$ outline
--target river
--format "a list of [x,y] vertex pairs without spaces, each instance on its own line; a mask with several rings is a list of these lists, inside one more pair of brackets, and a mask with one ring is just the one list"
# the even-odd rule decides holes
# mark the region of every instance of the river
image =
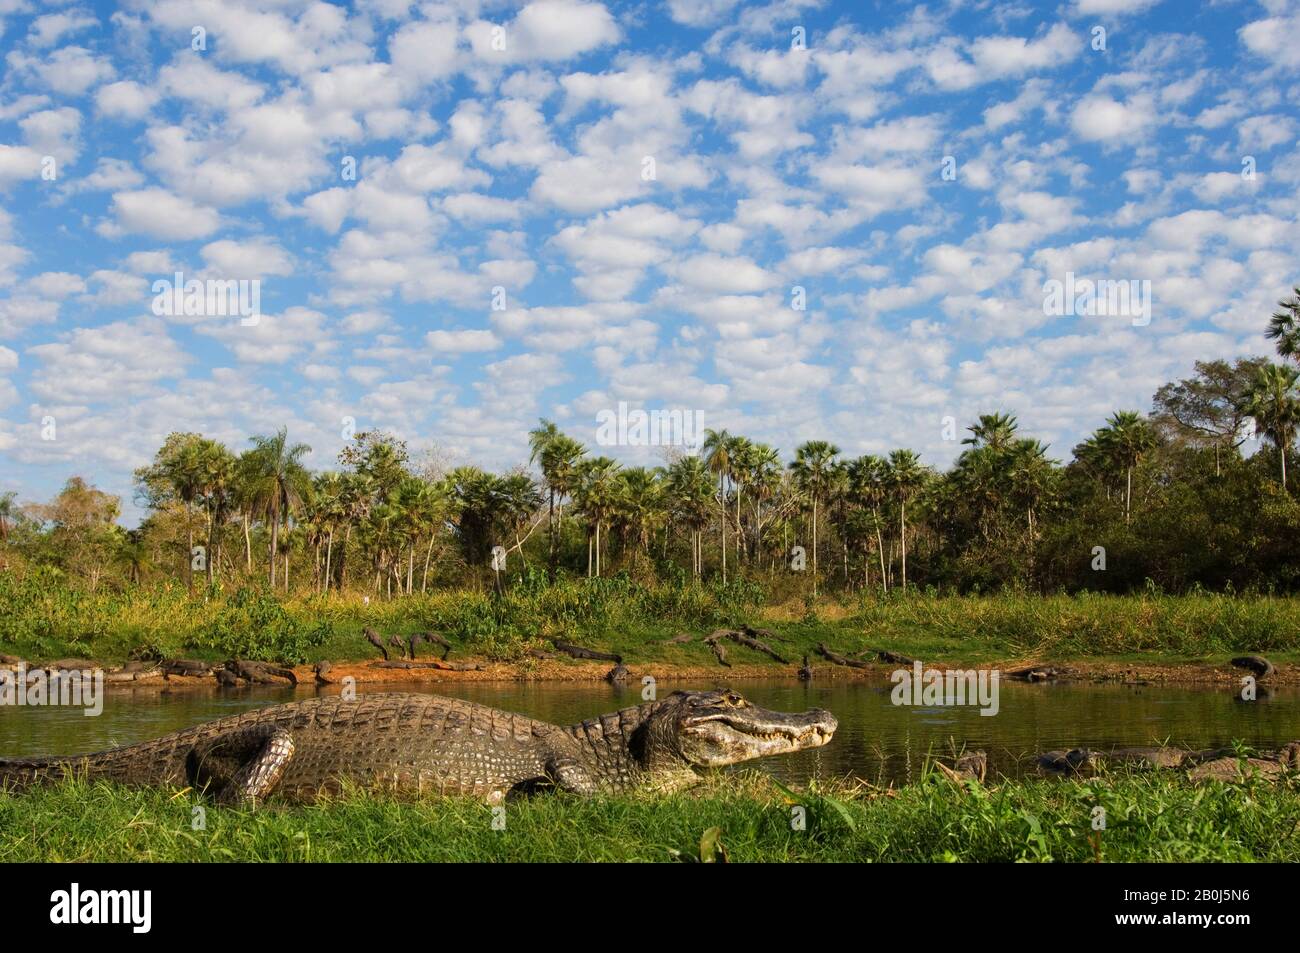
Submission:
[[[851,777],[879,783],[914,781],[927,755],[947,755],[956,749],[983,749],[988,753],[991,771],[1013,777],[1033,771],[1033,754],[1049,749],[1085,746],[1095,750],[1165,743],[1193,748],[1216,746],[1239,740],[1256,747],[1273,747],[1300,738],[1300,688],[1276,688],[1253,702],[1243,702],[1230,689],[1181,686],[1002,682],[997,715],[984,717],[976,707],[910,707],[891,704],[890,683],[840,679],[802,683],[792,679],[744,680],[733,685],[754,703],[787,712],[822,706],[835,714],[841,724],[833,742],[823,748],[757,763],[785,781],[802,783],[812,778]],[[150,739],[167,732],[248,709],[315,695],[316,687],[283,688],[264,686],[235,690],[108,687],[102,715],[87,718],[80,709],[49,707],[0,707],[0,757],[71,754]],[[641,688],[584,682],[440,682],[435,685],[365,685],[365,691],[423,691],[459,697],[558,723],[568,723],[639,703]],[[660,684],[660,690],[707,686]]]

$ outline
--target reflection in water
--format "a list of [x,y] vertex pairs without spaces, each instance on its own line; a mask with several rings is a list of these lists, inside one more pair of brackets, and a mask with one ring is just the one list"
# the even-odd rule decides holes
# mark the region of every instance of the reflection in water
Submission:
[[[976,707],[949,708],[895,707],[890,703],[889,682],[770,680],[740,680],[733,685],[755,704],[787,712],[823,707],[835,714],[841,726],[830,746],[755,763],[788,781],[802,782],[812,777],[854,777],[876,782],[906,783],[915,779],[926,755],[947,755],[962,748],[987,750],[992,772],[1014,776],[1032,769],[1032,755],[1050,749],[1086,746],[1095,750],[1166,743],[1193,748],[1216,746],[1238,740],[1257,747],[1275,747],[1300,737],[1300,690],[1282,687],[1252,703],[1242,703],[1232,690],[1158,686],[1002,683],[999,714],[983,718]],[[75,708],[0,708],[0,757],[71,754],[149,739],[173,730],[256,707],[313,696],[317,690],[307,685],[297,690],[260,686],[236,690],[109,688],[103,715],[88,718]],[[465,682],[430,685],[366,686],[367,691],[422,691],[455,696],[560,724],[640,703],[640,685],[612,686],[602,683]],[[661,681],[661,692],[676,687]],[[680,687],[713,687],[704,683]]]

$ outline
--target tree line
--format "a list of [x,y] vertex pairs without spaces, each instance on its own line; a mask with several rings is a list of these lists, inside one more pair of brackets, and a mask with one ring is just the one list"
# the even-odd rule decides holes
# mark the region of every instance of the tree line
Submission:
[[1292,589],[1300,573],[1293,545],[1300,512],[1289,491],[1288,465],[1300,423],[1300,292],[1298,288],[1268,323],[1282,364],[1261,357],[1197,362],[1190,377],[1161,386],[1148,413],[1118,409],[1061,463],[1007,411],[983,414],[966,428],[963,449],[947,472],[935,472],[910,449],[849,457],[828,440],[805,441],[785,460],[777,448],[725,430],[708,430],[699,454],[678,454],[659,467],[627,466],[589,449],[545,419],[529,434],[530,464],[499,475],[474,466],[444,467],[435,458],[413,463],[405,442],[379,430],[357,433],[330,470],[312,473],[305,461],[311,449],[280,432],[253,437],[241,452],[196,433],[172,433],[135,478],[137,500],[149,513],[137,530],[119,527],[120,501],[76,477],[49,503],[19,505],[13,493],[0,495],[0,559],[54,565],[91,588],[177,578],[193,588],[258,579],[283,592],[361,591],[391,597],[440,585],[507,584],[526,573],[539,580],[626,573],[647,581],[762,579],[816,595],[825,588],[887,592],[923,586],[972,592],[1005,588],[1130,590],[1139,586]]

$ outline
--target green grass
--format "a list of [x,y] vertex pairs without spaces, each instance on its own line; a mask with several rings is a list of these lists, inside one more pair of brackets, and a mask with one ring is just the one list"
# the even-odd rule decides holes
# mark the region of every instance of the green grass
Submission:
[[[1189,785],[1178,776],[1158,773],[1114,775],[1085,782],[1027,781],[960,787],[935,775],[888,795],[873,789],[821,788],[794,795],[806,812],[806,830],[792,830],[792,805],[783,789],[755,773],[714,778],[693,792],[657,800],[544,795],[506,805],[504,830],[494,830],[492,809],[480,802],[456,798],[407,803],[357,793],[319,805],[238,810],[206,805],[191,793],[125,789],[71,781],[23,795],[0,795],[0,861],[667,861],[725,857],[732,861],[981,861],[1092,861],[1096,858],[1091,818],[1098,804],[1107,812],[1098,847],[1103,861],[1300,861],[1300,787],[1294,778],[1278,783]],[[203,805],[207,829],[192,830],[193,809]]]
[[[969,663],[1028,656],[1055,661],[1095,659],[1156,662],[1221,661],[1231,653],[1264,652],[1282,661],[1300,660],[1300,599],[1257,595],[1193,594],[939,596],[915,592],[902,596],[827,596],[810,609],[767,606],[759,584],[645,586],[623,578],[570,580],[549,588],[535,576],[517,581],[501,599],[478,590],[446,590],[365,604],[358,593],[284,596],[259,589],[218,589],[190,596],[177,585],[88,594],[38,571],[23,577],[0,572],[0,650],[40,661],[73,655],[117,662],[145,649],[170,657],[226,658],[233,655],[294,663],[374,657],[359,633],[366,624],[389,636],[433,628],[448,634],[461,654],[517,662],[527,648],[554,636],[623,654],[630,662],[717,665],[709,649],[698,643],[672,647],[661,643],[681,631],[696,633],[746,622],[771,629],[785,638],[772,646],[794,663],[823,640],[842,653],[879,646],[931,661]],[[763,655],[728,645],[732,663],[772,663]]]

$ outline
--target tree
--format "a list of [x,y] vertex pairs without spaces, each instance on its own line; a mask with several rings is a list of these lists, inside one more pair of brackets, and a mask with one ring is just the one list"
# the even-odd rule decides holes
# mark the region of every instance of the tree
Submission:
[[616,476],[619,466],[614,460],[602,456],[582,460],[578,467],[577,482],[574,493],[578,505],[588,520],[588,576],[593,575],[592,544],[594,538],[594,575],[599,577],[601,569],[601,550],[602,530],[615,508],[617,497]]
[[270,524],[269,569],[270,585],[274,588],[276,580],[276,562],[281,524],[287,526],[289,521],[311,489],[310,477],[301,459],[311,452],[311,447],[303,443],[288,444],[286,428],[281,428],[274,436],[253,436],[254,450],[249,477],[252,484],[252,497]]
[[538,428],[530,432],[530,463],[540,464],[549,497],[548,520],[549,552],[548,571],[550,582],[555,583],[558,564],[558,540],[559,526],[563,519],[563,500],[572,493],[577,473],[577,465],[586,451],[582,444],[563,434],[553,422],[541,418]]
[[80,477],[71,477],[58,495],[47,504],[38,504],[28,508],[33,516],[49,527],[50,539],[57,561],[70,572],[89,579],[91,591],[96,590],[105,567],[111,564],[122,533],[114,523],[120,514],[120,501],[118,497],[99,490]]
[[1223,452],[1235,453],[1246,438],[1243,426],[1246,415],[1242,410],[1242,396],[1266,362],[1263,358],[1244,358],[1231,363],[1221,360],[1195,362],[1195,376],[1163,385],[1154,396],[1153,425],[1169,440],[1199,446],[1209,445],[1214,451],[1216,477],[1222,474],[1221,457]]
[[697,456],[684,456],[673,462],[667,470],[664,488],[673,523],[687,528],[691,535],[692,571],[694,576],[699,577],[703,571],[702,533],[709,521],[709,514],[713,501],[713,486],[712,477],[702,459]]
[[1018,428],[1017,418],[1013,415],[1005,413],[980,415],[976,424],[967,428],[973,436],[963,439],[962,443],[977,448],[987,448],[995,453],[999,453],[1009,449],[1013,442]]
[[708,470],[716,476],[718,483],[718,498],[720,509],[721,567],[722,582],[726,583],[726,524],[727,518],[726,505],[725,482],[731,471],[731,451],[733,439],[727,430],[715,431],[707,428],[702,448]]
[[901,584],[905,593],[907,588],[907,558],[906,537],[907,525],[906,510],[908,501],[914,497],[924,484],[928,475],[926,469],[921,466],[918,455],[913,450],[899,449],[891,452],[888,459],[886,481],[900,507],[900,528]]
[[1259,370],[1241,401],[1241,412],[1254,419],[1257,427],[1279,451],[1282,488],[1287,489],[1287,455],[1295,439],[1300,417],[1300,401],[1297,397],[1297,380],[1300,376],[1300,370],[1282,365],[1269,364]]
[[840,448],[826,441],[807,441],[796,449],[794,462],[791,467],[797,486],[811,498],[812,513],[813,597],[818,596],[818,516],[819,502],[828,496],[835,469],[835,459],[840,452]]
[[1133,411],[1117,411],[1108,419],[1107,425],[1097,433],[1097,444],[1126,474],[1125,505],[1125,523],[1129,523],[1131,518],[1132,484],[1133,470],[1145,455],[1158,445],[1158,439],[1152,426],[1140,413]]
[[1279,302],[1279,310],[1272,315],[1265,333],[1266,337],[1276,342],[1276,349],[1279,356],[1293,360],[1300,360],[1300,288],[1295,288],[1293,296]]
[[16,519],[18,510],[16,500],[17,495],[16,491],[7,491],[0,494],[0,543],[8,540],[10,528]]
[[184,507],[187,544],[183,558],[187,588],[193,590],[192,556],[194,531],[193,522],[193,506],[201,491],[203,481],[199,466],[198,444],[203,439],[200,434],[173,432],[166,439],[156,454],[152,465],[135,471],[134,478],[142,496],[151,508],[157,508],[175,500]]
[[1027,438],[1018,440],[1009,448],[1009,477],[1013,494],[1025,512],[1027,533],[1031,541],[1035,534],[1035,519],[1036,509],[1052,481],[1055,470],[1054,464],[1047,456],[1047,447],[1037,440]]
[[737,567],[739,569],[744,536],[744,531],[741,514],[741,506],[742,490],[757,461],[757,453],[755,445],[747,438],[739,435],[732,437],[728,448],[729,468],[735,490],[736,545]]
[[871,511],[871,528],[874,532],[880,565],[882,591],[888,592],[888,578],[885,562],[881,515],[881,507],[887,495],[888,465],[882,457],[868,454],[849,462],[847,469],[847,474],[850,494],[860,506]]

